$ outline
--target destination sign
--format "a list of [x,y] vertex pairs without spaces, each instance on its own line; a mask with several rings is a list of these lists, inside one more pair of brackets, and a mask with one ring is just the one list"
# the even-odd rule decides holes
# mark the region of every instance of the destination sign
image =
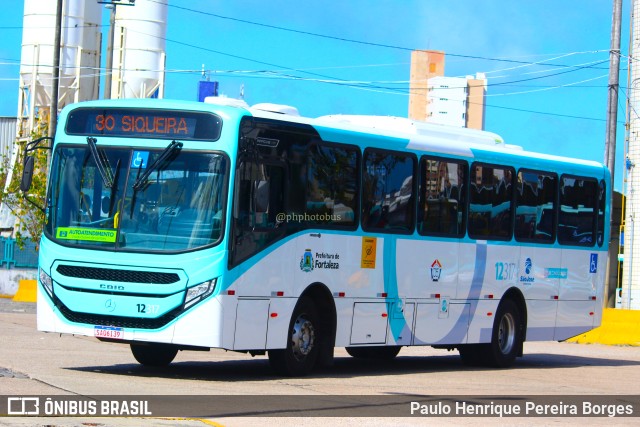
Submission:
[[165,110],[110,108],[80,108],[71,112],[68,117],[66,127],[66,133],[71,135],[104,136],[125,137],[194,140],[217,140],[220,135],[222,120],[214,114],[201,112]]

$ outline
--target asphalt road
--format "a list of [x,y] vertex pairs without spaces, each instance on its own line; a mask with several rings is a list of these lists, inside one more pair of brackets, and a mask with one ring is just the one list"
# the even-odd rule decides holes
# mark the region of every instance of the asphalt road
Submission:
[[[219,350],[207,352],[181,352],[168,369],[149,369],[137,364],[126,345],[102,343],[90,337],[62,336],[36,331],[35,305],[0,298],[0,395],[46,395],[85,396],[108,395],[144,396],[155,395],[196,396],[239,395],[238,401],[250,404],[270,396],[280,396],[288,402],[294,400],[304,403],[310,399],[349,400],[362,395],[365,402],[373,396],[404,396],[409,395],[493,397],[503,399],[512,396],[549,396],[559,401],[573,395],[597,398],[612,395],[640,395],[640,348],[548,342],[525,343],[525,357],[519,359],[513,368],[503,370],[463,367],[457,353],[425,347],[404,348],[396,359],[390,362],[365,362],[349,357],[343,349],[336,349],[336,359],[333,367],[303,378],[279,378],[271,371],[266,358]],[[60,427],[93,425],[104,426],[135,426],[139,425],[180,426],[224,425],[232,426],[337,425],[445,425],[506,424],[503,418],[434,418],[428,417],[378,418],[374,409],[374,399],[358,411],[367,418],[306,418],[301,410],[296,417],[264,417],[268,412],[239,417],[242,412],[231,407],[220,416],[195,419],[165,417],[157,418],[0,418],[0,425],[20,426],[43,425]],[[568,424],[600,425],[604,424],[637,425],[640,405],[634,418],[508,418],[508,425]]]

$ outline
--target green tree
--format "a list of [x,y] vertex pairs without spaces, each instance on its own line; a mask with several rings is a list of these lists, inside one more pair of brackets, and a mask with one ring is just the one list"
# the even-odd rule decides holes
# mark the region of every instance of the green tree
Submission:
[[[13,169],[11,181],[7,186],[7,181],[11,167],[11,161],[10,156],[3,156],[0,160],[0,203],[4,203],[16,218],[15,231],[16,239],[19,247],[23,247],[26,239],[30,239],[38,246],[46,219],[42,209],[45,205],[48,157],[48,150],[37,149],[31,153],[35,160],[35,165],[31,187],[27,194],[20,191],[20,184],[22,176],[24,155],[26,142],[22,141],[13,149],[19,149],[19,154]],[[31,141],[48,134],[48,121],[37,118],[31,133]]]

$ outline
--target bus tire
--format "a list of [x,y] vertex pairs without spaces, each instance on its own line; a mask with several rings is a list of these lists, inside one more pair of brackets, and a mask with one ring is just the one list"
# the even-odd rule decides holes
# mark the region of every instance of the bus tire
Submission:
[[485,354],[487,365],[502,368],[508,367],[512,365],[519,353],[522,345],[523,334],[522,315],[516,303],[510,299],[506,299],[499,304],[494,322],[491,343],[487,345]]
[[177,354],[178,348],[175,346],[167,344],[132,344],[130,346],[134,358],[141,364],[145,366],[156,367],[163,367],[169,365],[173,360]]
[[395,358],[398,354],[400,352],[401,346],[376,346],[372,347],[346,347],[346,350],[349,355],[355,358],[365,359],[382,360],[391,360]]
[[287,347],[284,349],[269,350],[268,355],[269,361],[271,366],[278,374],[286,376],[304,376],[311,372],[315,366],[319,352],[320,334],[321,334],[319,317],[314,303],[309,297],[303,296],[299,300],[294,309],[290,323],[287,341]]

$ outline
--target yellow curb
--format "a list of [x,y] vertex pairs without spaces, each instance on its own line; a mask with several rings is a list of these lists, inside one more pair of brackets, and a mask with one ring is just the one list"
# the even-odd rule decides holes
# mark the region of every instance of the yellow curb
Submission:
[[19,287],[17,293],[13,297],[13,301],[20,302],[36,302],[37,289],[36,280],[28,280],[24,279],[19,281]]
[[5,298],[9,299],[13,298],[13,295],[0,294],[0,298]]
[[225,426],[221,424],[214,421],[209,420],[200,418],[193,418],[171,417],[157,417],[159,418],[151,417],[142,417],[145,419],[155,419],[170,420],[174,420],[181,421],[179,420],[190,421],[195,421],[203,423],[203,424],[215,427],[225,427]]
[[611,345],[621,345],[640,346],[640,310],[627,310],[607,308],[604,311],[601,326],[584,334],[579,335],[566,341],[585,344],[591,344],[595,343]]
[[214,421],[203,419],[194,419],[201,422],[207,425],[215,427],[224,427],[224,425],[216,422]]

